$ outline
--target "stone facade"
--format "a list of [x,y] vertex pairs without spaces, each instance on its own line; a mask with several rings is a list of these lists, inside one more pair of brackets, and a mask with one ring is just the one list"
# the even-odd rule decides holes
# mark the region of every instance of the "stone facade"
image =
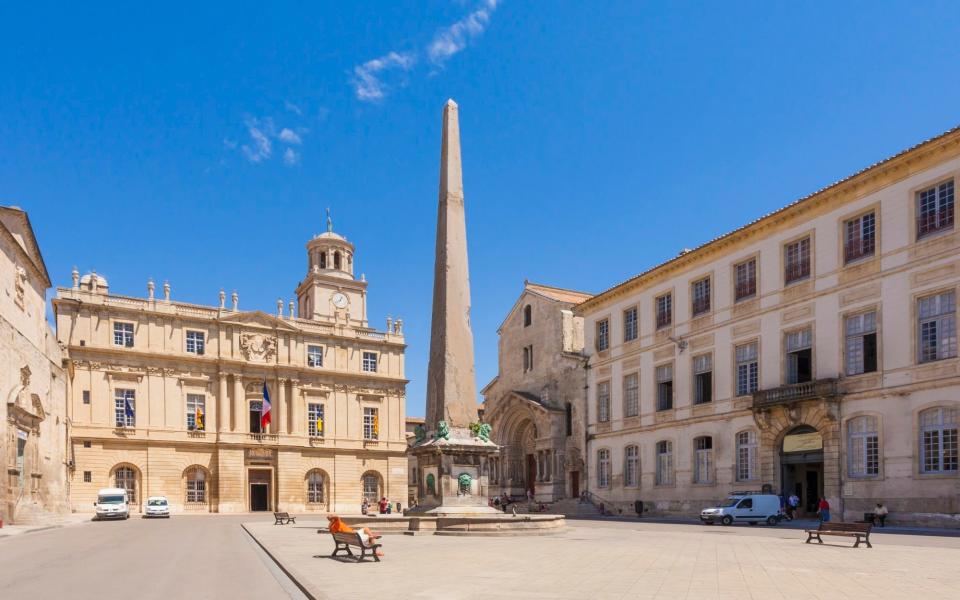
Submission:
[[4,469],[0,484],[0,519],[7,523],[36,524],[52,522],[68,510],[67,497],[68,491],[66,455],[67,423],[65,406],[66,384],[60,349],[46,319],[46,291],[51,284],[35,237],[25,212],[13,207],[0,207],[0,389],[4,417],[0,422],[0,453]]
[[571,307],[589,298],[588,294],[525,282],[524,290],[499,328],[498,376],[481,391],[484,397],[483,419],[493,427],[493,439],[500,447],[500,456],[492,461],[491,492],[521,497],[532,491],[538,501],[551,502],[559,499],[579,496],[585,474],[584,456],[585,420],[583,396],[586,377],[583,349],[583,318],[573,314]]
[[802,512],[811,513],[820,495],[846,520],[859,519],[879,500],[887,504],[892,522],[937,524],[960,528],[960,471],[957,460],[957,436],[960,407],[960,361],[957,357],[956,297],[960,274],[960,235],[954,224],[954,186],[960,183],[960,130],[952,130],[637,276],[579,305],[574,311],[584,317],[590,367],[588,378],[590,489],[596,501],[631,513],[639,499],[651,513],[693,514],[737,489],[799,493]]
[[[218,307],[173,302],[169,285],[164,283],[160,294],[151,280],[146,299],[111,294],[106,279],[94,273],[82,277],[74,270],[72,287],[60,288],[54,302],[59,340],[68,349],[71,373],[68,400],[72,422],[72,508],[90,511],[98,489],[109,486],[126,487],[136,495],[134,505],[140,507],[149,495],[165,495],[174,511],[219,512],[270,510],[358,513],[362,497],[406,497],[404,339],[401,321],[388,319],[384,332],[369,328],[366,313],[366,280],[354,278],[353,246],[328,225],[327,231],[307,242],[307,275],[296,288],[297,303],[278,300],[276,314],[239,310],[239,295],[220,292]],[[264,385],[272,405],[270,422],[262,428]]]

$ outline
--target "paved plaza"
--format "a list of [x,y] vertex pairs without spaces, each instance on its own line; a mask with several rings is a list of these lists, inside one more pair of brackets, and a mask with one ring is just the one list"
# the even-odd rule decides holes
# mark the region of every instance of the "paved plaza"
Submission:
[[333,546],[329,534],[317,535],[314,522],[279,528],[261,521],[244,525],[312,596],[339,600],[377,598],[446,599],[480,599],[761,598],[902,598],[912,595],[934,598],[954,597],[960,581],[955,565],[960,558],[960,538],[878,533],[872,536],[874,549],[856,548],[844,537],[825,545],[804,544],[805,535],[798,529],[737,526],[733,527],[596,521],[571,521],[565,532],[548,536],[494,538],[385,535],[382,563],[367,562],[360,564],[328,558]]
[[[85,522],[61,528],[7,536],[0,529],[0,597],[99,599],[117,594],[139,598],[238,598],[276,599],[312,597],[335,599],[530,599],[695,598],[954,598],[960,582],[955,566],[960,559],[960,537],[874,533],[874,549],[853,548],[847,539],[836,538],[828,546],[806,545],[801,530],[784,527],[708,527],[693,524],[573,520],[563,533],[542,536],[501,538],[385,535],[385,557],[382,563],[362,563],[328,558],[333,546],[329,535],[315,532],[323,523],[300,518],[298,525],[274,526],[272,517],[249,515],[182,516],[158,521]],[[246,531],[250,532],[281,565],[280,569]],[[287,573],[307,592],[303,595]]]

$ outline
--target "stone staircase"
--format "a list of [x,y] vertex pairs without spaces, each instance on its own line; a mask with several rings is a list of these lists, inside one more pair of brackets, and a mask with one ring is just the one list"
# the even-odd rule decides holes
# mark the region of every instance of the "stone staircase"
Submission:
[[583,518],[600,517],[601,515],[598,509],[592,504],[588,502],[582,502],[578,499],[574,498],[569,498],[560,500],[550,504],[547,509],[546,513],[551,514],[562,514],[569,517],[579,517]]

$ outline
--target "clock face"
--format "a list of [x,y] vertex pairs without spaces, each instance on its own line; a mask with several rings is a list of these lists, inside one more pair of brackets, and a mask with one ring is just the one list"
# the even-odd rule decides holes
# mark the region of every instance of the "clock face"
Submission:
[[334,305],[338,308],[345,308],[348,303],[348,298],[343,294],[337,291],[332,297],[332,301]]

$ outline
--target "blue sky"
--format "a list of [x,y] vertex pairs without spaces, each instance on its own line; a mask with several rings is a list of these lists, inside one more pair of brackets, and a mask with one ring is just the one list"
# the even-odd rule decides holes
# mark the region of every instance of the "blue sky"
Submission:
[[357,244],[357,268],[369,278],[369,319],[381,329],[388,314],[405,319],[408,343],[408,415],[422,415],[428,345],[441,109],[448,96],[460,104],[479,389],[496,374],[497,326],[521,290],[523,279],[595,292],[960,122],[960,15],[949,2],[762,3],[435,1],[418,2],[165,3],[162,11],[147,6],[4,3],[0,12],[0,202],[28,209],[55,285],[68,285],[72,265],[105,274],[115,294],[145,295],[147,278],[170,281],[175,299],[214,305],[220,287],[239,290],[241,308],[273,311],[277,297],[290,298],[305,269],[304,243],[323,228],[323,208],[332,207],[336,229]]

